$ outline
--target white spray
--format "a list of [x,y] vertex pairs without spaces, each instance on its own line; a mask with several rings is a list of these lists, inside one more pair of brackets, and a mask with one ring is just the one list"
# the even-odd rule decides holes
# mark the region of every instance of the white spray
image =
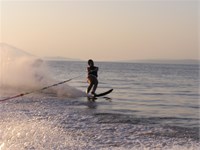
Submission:
[[[9,89],[20,91],[23,91],[36,90],[49,85],[54,84],[60,81],[56,81],[52,78],[45,61],[25,52],[14,47],[4,43],[0,43],[0,88],[8,90]],[[47,92],[55,93],[59,96],[75,97],[79,96],[83,96],[84,94],[83,92],[79,90],[69,86],[66,84],[64,84],[59,86],[48,89]]]

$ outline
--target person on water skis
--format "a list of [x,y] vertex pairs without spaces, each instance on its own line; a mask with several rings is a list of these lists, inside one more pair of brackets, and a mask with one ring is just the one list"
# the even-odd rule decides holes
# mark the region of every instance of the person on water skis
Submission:
[[88,88],[87,89],[86,93],[89,94],[91,89],[92,89],[92,90],[91,94],[95,96],[96,94],[95,92],[97,88],[98,84],[98,78],[97,80],[98,74],[98,67],[94,66],[94,63],[92,59],[89,59],[88,62],[87,72],[88,76],[87,77],[87,81],[89,84]]

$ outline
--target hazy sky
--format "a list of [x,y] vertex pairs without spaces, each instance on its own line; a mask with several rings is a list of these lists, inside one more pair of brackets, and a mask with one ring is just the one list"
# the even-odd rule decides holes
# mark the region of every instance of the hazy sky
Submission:
[[199,5],[198,0],[140,0],[119,0],[89,1],[83,0],[79,1],[55,0],[32,0],[20,1],[0,0],[1,20],[0,42],[4,42],[24,50],[39,57],[48,56],[60,56],[72,58],[78,58],[86,60],[89,58],[102,61],[123,60],[148,59],[198,59],[198,53],[199,49],[198,37]]

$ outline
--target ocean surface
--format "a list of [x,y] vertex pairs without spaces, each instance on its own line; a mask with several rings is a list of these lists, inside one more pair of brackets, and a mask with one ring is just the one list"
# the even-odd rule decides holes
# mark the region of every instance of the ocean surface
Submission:
[[[39,86],[33,89],[25,88],[17,88],[5,87],[0,89],[0,99],[20,94],[25,92],[39,89],[66,80],[73,79],[63,84],[53,87],[54,91],[62,88],[61,94],[55,94],[50,88],[44,91],[34,92],[30,94],[5,101],[0,102],[0,150],[79,150],[96,150],[100,149],[107,150],[131,150],[147,150],[162,149],[167,150],[171,149],[194,150],[198,150],[200,146],[200,135],[199,131],[200,127],[199,94],[199,64],[170,64],[136,63],[110,62],[95,62],[95,65],[99,67],[98,77],[99,83],[96,93],[100,93],[113,88],[113,92],[104,97],[100,97],[94,101],[88,100],[84,93],[87,87],[86,72],[87,62],[69,61],[46,61],[48,68],[48,76],[51,76],[51,82],[46,82]],[[7,80],[4,74],[3,80]],[[44,75],[43,80],[46,80]]]

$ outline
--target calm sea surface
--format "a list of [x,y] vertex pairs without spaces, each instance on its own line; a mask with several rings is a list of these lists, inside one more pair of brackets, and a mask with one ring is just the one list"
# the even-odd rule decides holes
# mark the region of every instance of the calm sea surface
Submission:
[[[109,113],[124,114],[130,115],[137,118],[144,118],[153,123],[158,123],[181,126],[194,127],[199,127],[199,66],[194,64],[190,65],[176,64],[157,64],[135,63],[98,62],[97,62],[94,64],[99,67],[99,84],[96,92],[100,93],[113,87],[114,91],[106,97],[111,98],[107,102],[105,98],[99,98],[96,102],[104,102],[97,107],[97,108]],[[86,78],[86,72],[87,62],[50,62],[49,64],[54,74],[56,79],[63,80],[81,75],[82,76],[71,81],[68,84],[84,91],[87,87]]]

